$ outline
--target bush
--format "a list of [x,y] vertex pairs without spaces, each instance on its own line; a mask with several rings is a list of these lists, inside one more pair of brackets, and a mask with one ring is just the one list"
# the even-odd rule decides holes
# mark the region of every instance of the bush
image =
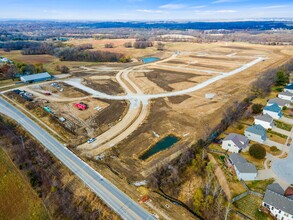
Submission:
[[257,159],[263,159],[266,155],[266,151],[264,147],[259,144],[253,144],[249,149],[249,154],[253,157]]
[[253,114],[257,114],[261,113],[263,109],[263,105],[259,104],[253,104],[252,106],[252,110]]
[[245,127],[241,124],[238,124],[237,127],[238,130],[241,130]]
[[283,106],[282,110],[287,110],[287,106]]

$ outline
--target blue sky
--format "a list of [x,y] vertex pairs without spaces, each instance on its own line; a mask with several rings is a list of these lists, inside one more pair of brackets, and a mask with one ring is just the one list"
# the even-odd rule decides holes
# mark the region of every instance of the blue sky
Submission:
[[12,18],[27,19],[54,19],[77,20],[204,20],[227,19],[242,19],[265,18],[275,18],[280,17],[289,18],[293,17],[293,0],[183,0],[108,0],[4,0],[0,0],[1,9],[0,10],[0,19]]

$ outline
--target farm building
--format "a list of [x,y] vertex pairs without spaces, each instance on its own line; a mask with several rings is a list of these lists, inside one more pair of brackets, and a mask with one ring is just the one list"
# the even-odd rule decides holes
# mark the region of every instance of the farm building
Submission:
[[21,76],[20,79],[22,82],[27,83],[31,83],[44,81],[52,79],[52,76],[47,72],[43,72],[45,73],[40,73],[31,75]]
[[237,134],[233,133],[230,133],[222,142],[222,148],[229,151],[229,152],[238,153],[242,150],[246,148],[247,148],[249,142],[248,138],[242,135]]
[[260,125],[266,129],[271,129],[274,125],[273,119],[270,115],[266,114],[262,115],[256,116],[254,122],[256,125]]
[[255,141],[259,143],[264,143],[266,141],[267,137],[266,129],[263,126],[259,125],[253,125],[249,127],[245,130],[245,136],[249,139],[253,141]]
[[240,154],[236,153],[232,153],[229,157],[228,164],[231,165],[234,169],[238,178],[241,180],[255,180],[256,177],[258,173],[256,168],[253,164],[246,161]]

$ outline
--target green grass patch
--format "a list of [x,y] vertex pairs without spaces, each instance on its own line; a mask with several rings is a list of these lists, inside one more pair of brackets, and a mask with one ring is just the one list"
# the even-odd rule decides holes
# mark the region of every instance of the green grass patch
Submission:
[[280,137],[283,138],[287,139],[287,136],[283,134],[278,133],[271,130],[267,130],[267,133],[275,135]]
[[250,194],[250,195],[247,196],[235,202],[234,205],[240,212],[246,215],[252,219],[263,220],[269,219],[269,217],[265,214],[257,210],[261,206],[262,200],[261,198]]
[[17,220],[28,219],[50,219],[50,218],[41,200],[34,191],[26,180],[15,166],[6,153],[0,147],[0,211],[0,219],[13,219]]
[[271,179],[263,180],[250,181],[246,181],[246,184],[250,190],[264,194],[266,189],[268,185],[272,184],[274,181],[274,180],[272,177]]
[[279,128],[287,131],[291,131],[292,127],[292,126],[286,123],[279,121],[275,120],[274,122],[277,128],[278,127]]

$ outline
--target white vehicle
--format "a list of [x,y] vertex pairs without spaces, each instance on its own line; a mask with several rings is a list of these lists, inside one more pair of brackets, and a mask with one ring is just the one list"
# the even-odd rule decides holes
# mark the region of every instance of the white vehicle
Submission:
[[89,143],[93,143],[96,139],[95,138],[91,138],[86,142]]

